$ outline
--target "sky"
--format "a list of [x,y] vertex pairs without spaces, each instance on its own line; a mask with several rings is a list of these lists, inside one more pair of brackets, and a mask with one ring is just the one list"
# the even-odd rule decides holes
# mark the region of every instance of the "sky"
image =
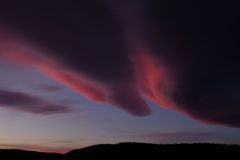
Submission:
[[165,144],[174,143],[187,143],[202,142],[236,144],[240,144],[240,105],[239,101],[240,93],[239,59],[237,55],[240,49],[237,42],[239,33],[237,21],[239,14],[237,5],[216,3],[213,1],[203,2],[180,1],[182,2],[150,0],[116,0],[112,1],[104,0],[94,0],[90,2],[64,1],[55,1],[47,2],[41,1],[33,2],[29,0],[2,0],[0,6],[0,148],[13,148],[63,153],[73,149],[101,143],[136,142],[161,143]]

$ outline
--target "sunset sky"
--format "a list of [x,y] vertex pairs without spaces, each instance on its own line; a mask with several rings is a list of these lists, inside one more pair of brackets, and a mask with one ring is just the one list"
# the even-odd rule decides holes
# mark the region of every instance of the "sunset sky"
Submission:
[[238,8],[234,5],[211,2],[173,2],[153,0],[119,0],[69,1],[48,1],[12,0],[2,0],[0,4],[0,148],[13,148],[43,151],[64,152],[74,149],[102,143],[135,142],[164,143],[189,143],[202,142],[240,144],[240,93],[239,58],[234,54],[239,53],[239,43],[237,43],[239,32],[237,21],[239,14]]

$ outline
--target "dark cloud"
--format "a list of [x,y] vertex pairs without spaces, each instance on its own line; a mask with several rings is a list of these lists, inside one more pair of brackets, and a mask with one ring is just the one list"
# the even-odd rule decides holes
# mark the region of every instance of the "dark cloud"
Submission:
[[48,102],[48,101],[40,97],[29,95],[25,93],[10,91],[0,89],[0,106],[1,108],[5,108],[17,111],[27,112],[37,114],[41,114],[45,115],[52,114],[61,113],[65,113],[70,112],[70,108],[69,108],[66,106],[56,104]]
[[[238,5],[213,1],[200,2],[190,1],[145,0],[137,1],[113,1],[117,3],[107,3],[110,1],[68,1],[35,2],[27,0],[20,1],[10,0],[0,2],[0,19],[3,27],[8,25],[7,30],[17,36],[24,39],[24,43],[13,37],[7,44],[5,39],[1,38],[2,46],[6,47],[5,56],[31,65],[51,77],[61,82],[92,100],[111,103],[135,115],[145,115],[150,113],[150,110],[142,98],[146,97],[161,106],[182,112],[204,122],[240,127],[240,104],[238,100],[240,96],[239,56],[235,56],[239,53],[239,45],[238,40],[240,27],[238,23],[239,12]],[[31,46],[32,50],[25,50]]]
[[211,123],[220,123],[239,127],[240,123],[240,104],[238,99],[240,96],[239,56],[237,56],[240,50],[238,41],[239,33],[239,24],[236,23],[240,13],[235,4],[231,3],[218,3],[215,1],[203,1],[199,2],[187,1],[176,2],[170,1],[160,1],[154,0],[150,2],[147,2],[145,10],[145,25],[147,29],[146,37],[150,43],[149,46],[166,65],[170,65],[174,70],[176,86],[170,92],[171,99],[179,106],[178,108],[189,114],[193,117]]

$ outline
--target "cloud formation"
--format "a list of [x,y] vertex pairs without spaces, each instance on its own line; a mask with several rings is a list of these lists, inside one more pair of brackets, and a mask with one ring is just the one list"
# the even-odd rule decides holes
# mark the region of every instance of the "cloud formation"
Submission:
[[40,97],[28,95],[29,94],[19,92],[3,90],[4,89],[0,89],[0,107],[17,111],[27,112],[37,114],[41,114],[46,115],[50,114],[65,113],[70,112],[70,108],[66,106],[56,104],[48,102],[48,101]]
[[146,115],[151,112],[144,99],[145,97],[162,107],[168,108],[185,114],[199,120],[209,123],[240,127],[240,104],[238,100],[240,95],[239,58],[234,54],[239,53],[239,45],[237,41],[239,34],[239,26],[236,22],[240,14],[238,8],[234,5],[209,2],[202,2],[181,1],[177,2],[150,0],[134,1],[108,4],[108,1],[74,2],[63,3],[54,1],[41,3],[25,0],[20,2],[13,0],[10,6],[8,1],[3,1],[0,8],[0,21],[8,38],[1,38],[2,56],[34,67],[50,77],[64,84],[90,99],[99,102],[106,102],[114,105],[134,115]]

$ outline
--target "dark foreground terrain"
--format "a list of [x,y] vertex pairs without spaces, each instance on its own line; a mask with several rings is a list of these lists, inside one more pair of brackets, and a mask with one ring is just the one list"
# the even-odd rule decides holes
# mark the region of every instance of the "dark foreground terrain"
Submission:
[[[238,160],[240,153],[240,145],[229,145],[207,144],[183,144],[161,145],[154,144],[134,143],[121,143],[116,145],[107,144],[91,146],[86,148],[73,150],[65,154],[49,153],[43,153],[30,151],[18,150],[3,150],[5,149],[0,150],[0,159],[3,160],[79,160],[112,159],[139,159],[143,158],[152,159],[158,159],[163,158],[163,156],[173,157],[180,158],[177,156],[184,156],[189,157],[193,156],[192,158],[202,157],[206,157],[206,158],[210,155],[218,156],[221,155],[226,155],[233,156]],[[197,153],[195,154],[189,154],[191,153]]]

